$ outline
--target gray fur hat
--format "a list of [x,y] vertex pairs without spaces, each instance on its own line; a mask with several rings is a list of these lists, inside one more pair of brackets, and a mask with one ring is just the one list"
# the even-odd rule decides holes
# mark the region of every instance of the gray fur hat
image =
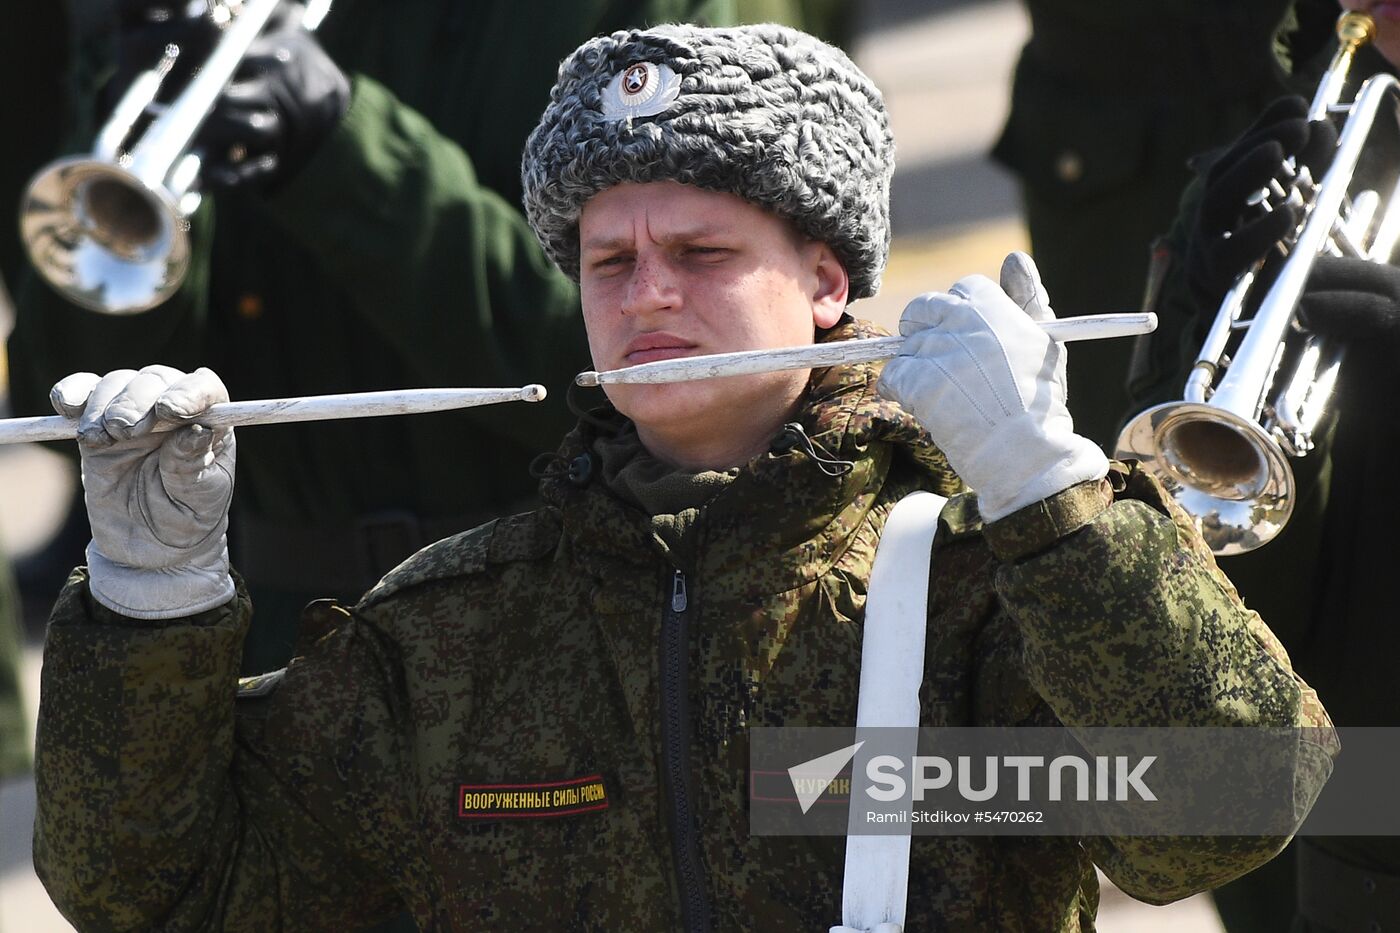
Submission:
[[616,33],[588,41],[562,62],[551,100],[525,147],[522,169],[525,207],[534,232],[554,262],[576,282],[579,275],[578,218],[587,199],[618,183],[668,180],[736,194],[793,222],[800,231],[831,246],[848,270],[851,300],[875,294],[887,259],[890,239],[889,188],[893,167],[893,141],[881,93],[843,52],[804,33],[770,24],[731,28],[672,25]]

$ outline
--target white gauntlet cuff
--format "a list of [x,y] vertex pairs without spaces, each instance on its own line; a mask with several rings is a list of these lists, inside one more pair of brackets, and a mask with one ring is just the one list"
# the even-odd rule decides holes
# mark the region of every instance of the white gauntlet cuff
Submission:
[[1043,415],[1024,413],[1001,423],[988,433],[969,463],[954,465],[955,469],[963,467],[962,478],[972,485],[978,496],[979,511],[984,522],[992,522],[1080,483],[1103,478],[1109,470],[1109,460],[1096,444],[1074,432],[1068,417],[1046,421]]
[[98,603],[125,616],[145,620],[176,619],[213,609],[229,601],[235,594],[235,587],[230,575],[226,543],[222,545],[209,565],[187,564],[161,569],[136,568],[111,561],[90,542],[87,551],[90,593]]

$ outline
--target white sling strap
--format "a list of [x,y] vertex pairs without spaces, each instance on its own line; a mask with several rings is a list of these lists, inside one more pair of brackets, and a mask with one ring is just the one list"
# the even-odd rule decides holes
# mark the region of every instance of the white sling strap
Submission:
[[[915,492],[896,504],[885,523],[872,569],[865,615],[857,719],[857,741],[862,741],[862,729],[903,726],[909,730],[907,757],[915,754],[920,716],[919,691],[923,679],[931,550],[945,498],[928,492]],[[907,902],[911,823],[904,822],[902,835],[851,834],[861,804],[857,801],[853,779],[845,865],[842,926],[831,927],[831,933],[899,933],[903,927]],[[869,755],[856,754],[856,766],[860,768]]]

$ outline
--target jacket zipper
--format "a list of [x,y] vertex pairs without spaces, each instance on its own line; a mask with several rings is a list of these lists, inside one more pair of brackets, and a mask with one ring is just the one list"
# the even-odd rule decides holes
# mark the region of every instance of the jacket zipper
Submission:
[[684,929],[696,933],[707,933],[711,928],[711,912],[705,890],[699,854],[690,777],[689,754],[690,743],[688,711],[688,594],[684,572],[675,570],[670,598],[663,615],[660,660],[664,785],[670,807],[673,859],[679,887]]

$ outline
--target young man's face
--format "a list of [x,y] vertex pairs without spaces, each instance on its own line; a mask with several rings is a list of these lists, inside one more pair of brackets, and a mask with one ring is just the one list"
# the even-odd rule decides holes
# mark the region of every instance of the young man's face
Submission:
[[1400,0],[1341,0],[1340,5],[1344,11],[1359,11],[1367,13],[1374,19],[1376,30],[1374,45],[1384,58],[1393,65],[1400,65]]
[[[705,190],[672,182],[622,184],[604,191],[586,202],[580,218],[580,273],[583,311],[595,368],[606,371],[661,359],[811,343],[816,329],[837,322],[846,303],[848,277],[828,246],[804,238],[783,219],[732,194]],[[777,429],[803,393],[808,370],[650,386],[608,386],[608,395],[616,407],[636,423],[643,442],[662,459],[675,444],[708,443],[735,431]]]

